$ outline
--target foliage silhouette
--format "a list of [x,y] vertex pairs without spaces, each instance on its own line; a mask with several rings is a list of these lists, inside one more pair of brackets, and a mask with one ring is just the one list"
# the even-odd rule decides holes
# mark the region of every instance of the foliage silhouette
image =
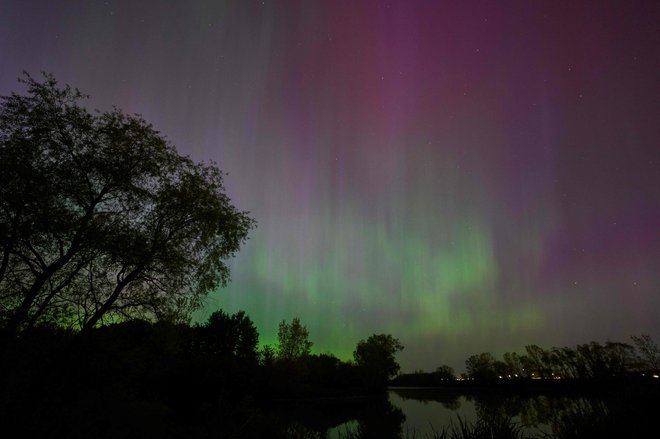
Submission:
[[204,325],[199,325],[194,328],[193,349],[196,354],[228,357],[232,356],[244,361],[257,362],[258,356],[257,348],[259,335],[254,324],[244,311],[240,311],[231,316],[221,310],[213,312]]
[[525,380],[534,379],[549,380],[566,379],[587,382],[597,380],[624,380],[631,377],[641,377],[643,373],[651,377],[659,370],[654,367],[660,359],[660,350],[649,335],[632,336],[635,346],[620,342],[607,341],[603,344],[594,341],[578,345],[573,348],[568,347],[544,349],[536,345],[528,345],[525,349],[526,353],[522,355],[514,352],[508,352],[503,355],[503,361],[496,360],[489,352],[470,356],[466,361],[467,377],[474,380],[491,381],[496,379],[515,380]]
[[481,380],[493,380],[497,378],[497,371],[495,368],[495,360],[491,353],[480,353],[482,354],[471,355],[466,361],[466,369],[469,376],[474,379]]
[[389,334],[374,334],[367,339],[359,341],[353,354],[355,362],[364,372],[366,382],[369,387],[382,387],[387,381],[399,372],[400,367],[395,357],[396,353],[404,349],[398,339]]
[[640,367],[646,369],[660,369],[660,347],[654,342],[650,336],[646,334],[643,334],[639,336],[633,336],[631,337],[638,351],[637,358]]
[[42,83],[27,74],[20,80],[27,88],[27,95],[13,94],[3,97],[0,106],[0,161],[4,164],[0,177],[0,323],[10,335],[48,321],[88,330],[100,323],[135,317],[184,321],[210,290],[227,282],[230,273],[225,261],[241,247],[254,223],[247,213],[238,211],[224,193],[222,174],[214,165],[198,164],[179,154],[164,138],[139,116],[127,115],[116,109],[101,113],[91,113],[80,104],[86,96],[68,86],[59,87],[54,77],[46,73]]
[[[345,436],[359,438],[416,437],[402,434],[405,415],[383,398],[383,387],[373,387],[369,370],[327,354],[301,356],[295,368],[269,354],[269,361],[258,358],[255,341],[259,335],[249,317],[241,312],[231,315],[218,310],[204,324],[192,326],[163,321],[132,320],[91,329],[84,337],[58,326],[38,326],[23,332],[19,342],[7,346],[9,362],[0,363],[0,408],[6,428],[20,429],[23,437],[60,436],[87,438],[90,431],[98,431],[97,438],[157,433],[160,437],[286,437],[289,433],[303,437],[325,437],[329,428],[351,420],[353,427]],[[595,433],[642,437],[653,429],[659,388],[657,378],[631,380],[623,392],[609,382],[595,381],[597,389],[609,384],[595,398],[524,396],[517,387],[498,394],[479,387],[459,387],[473,382],[442,381],[457,389],[440,393],[430,389],[395,390],[402,398],[438,401],[450,410],[460,407],[459,396],[469,391],[468,400],[473,399],[479,419],[473,423],[455,424],[437,432],[438,437],[512,437],[520,429],[510,418],[517,415],[525,425],[541,422],[552,426],[555,437],[589,437]],[[579,393],[585,389],[568,382]],[[608,352],[604,343],[596,352]],[[539,382],[554,384],[554,380],[535,380]]]
[[456,378],[455,373],[453,368],[447,365],[442,365],[438,367],[437,367],[435,371],[433,373],[441,380],[455,380]]
[[278,343],[277,350],[278,358],[282,360],[295,361],[305,357],[309,355],[313,344],[309,339],[309,334],[306,326],[302,325],[299,318],[295,317],[289,325],[284,319],[279,325],[278,332]]

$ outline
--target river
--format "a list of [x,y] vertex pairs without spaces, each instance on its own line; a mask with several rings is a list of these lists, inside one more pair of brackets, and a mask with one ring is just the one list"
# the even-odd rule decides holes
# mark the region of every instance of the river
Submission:
[[[479,426],[499,431],[509,437],[547,438],[636,437],[655,432],[659,406],[657,396],[641,398],[626,393],[586,397],[580,396],[539,395],[531,396],[487,394],[462,394],[449,390],[400,388],[387,390],[387,401],[371,404],[369,410],[361,410],[359,415],[327,430],[327,438],[357,438],[370,437],[418,439],[442,437],[442,431],[461,430],[461,423],[474,431]],[[478,437],[474,434],[459,437]]]

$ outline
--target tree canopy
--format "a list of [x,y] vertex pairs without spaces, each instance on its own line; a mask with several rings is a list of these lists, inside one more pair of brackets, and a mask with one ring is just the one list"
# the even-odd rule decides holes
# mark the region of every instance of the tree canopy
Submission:
[[195,351],[202,354],[234,357],[243,360],[251,360],[256,362],[258,357],[257,348],[259,337],[256,327],[248,315],[242,310],[231,316],[220,309],[211,314],[206,323],[195,327]]
[[237,210],[225,193],[222,173],[214,164],[196,163],[181,154],[149,124],[138,115],[127,115],[119,110],[92,113],[80,104],[87,97],[69,86],[60,87],[52,75],[46,74],[42,83],[27,74],[20,80],[27,88],[27,94],[4,96],[0,103],[0,162],[4,165],[0,178],[0,321],[11,334],[46,320],[86,330],[102,322],[134,317],[177,320],[186,318],[212,289],[227,282],[230,274],[226,261],[236,253],[255,223],[248,213]]
[[290,360],[296,360],[306,356],[310,355],[313,344],[309,339],[309,334],[306,326],[302,325],[299,318],[294,318],[290,325],[284,320],[280,322],[278,330],[278,342],[277,351],[279,359]]
[[437,367],[435,371],[433,373],[438,377],[443,380],[455,380],[456,378],[455,372],[453,368],[450,366],[446,365],[442,365],[438,367]]
[[497,371],[495,365],[496,360],[494,358],[490,353],[485,352],[485,353],[471,355],[466,361],[466,370],[469,376],[472,378],[480,380],[491,380],[497,378]]
[[357,345],[353,355],[356,364],[363,369],[374,383],[375,385],[379,385],[396,375],[399,371],[400,367],[395,357],[397,352],[403,350],[403,346],[398,340],[389,334],[374,334],[366,340],[360,340]]

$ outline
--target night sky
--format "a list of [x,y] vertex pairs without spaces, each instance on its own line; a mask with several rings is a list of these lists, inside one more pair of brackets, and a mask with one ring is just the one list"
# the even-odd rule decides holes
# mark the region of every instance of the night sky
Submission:
[[298,316],[308,328],[315,350],[349,358],[357,341],[374,333],[391,333],[406,346],[399,356],[403,371],[449,364],[462,371],[466,356],[486,350],[499,355],[534,343],[546,347],[607,340],[627,341],[631,334],[648,333],[660,342],[660,3],[656,1],[310,1],[63,1],[0,0],[0,95],[21,89],[16,79],[24,69],[36,76],[41,69],[91,95],[88,106],[106,111],[114,105],[129,113],[141,113],[181,151],[197,160],[214,160],[227,173],[226,190],[238,209],[250,211],[259,225],[232,264],[232,284],[213,293],[197,316],[201,321],[216,309],[245,310],[257,324],[263,343],[274,343],[278,322]]

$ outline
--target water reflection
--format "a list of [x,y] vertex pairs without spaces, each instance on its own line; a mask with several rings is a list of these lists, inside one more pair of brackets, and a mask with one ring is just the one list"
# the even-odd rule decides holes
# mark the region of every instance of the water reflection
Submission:
[[277,424],[274,429],[285,433],[280,437],[295,438],[346,438],[369,438],[398,439],[402,437],[402,430],[406,417],[401,408],[394,405],[390,402],[387,393],[377,397],[355,400],[321,401],[313,401],[307,404],[281,405],[275,410],[270,410],[270,419],[276,420]]
[[285,433],[282,437],[359,439],[372,438],[394,439],[459,437],[465,439],[487,437],[535,438],[551,439],[605,437],[645,437],[655,432],[655,419],[659,405],[657,396],[645,396],[621,394],[595,397],[545,395],[529,396],[490,394],[462,394],[454,391],[427,389],[395,389],[380,397],[349,402],[337,401],[333,403],[321,402],[281,408],[280,412],[274,414]]
[[462,395],[456,392],[430,389],[398,389],[390,391],[390,401],[401,408],[408,418],[404,429],[416,431],[422,437],[439,437],[434,432],[443,431],[457,426],[459,418],[472,424],[478,424],[484,427],[509,426],[515,437],[573,438],[608,437],[630,437],[646,435],[657,430],[654,421],[659,405],[658,395],[622,393],[588,397],[547,395],[527,396],[518,395],[484,394]]

